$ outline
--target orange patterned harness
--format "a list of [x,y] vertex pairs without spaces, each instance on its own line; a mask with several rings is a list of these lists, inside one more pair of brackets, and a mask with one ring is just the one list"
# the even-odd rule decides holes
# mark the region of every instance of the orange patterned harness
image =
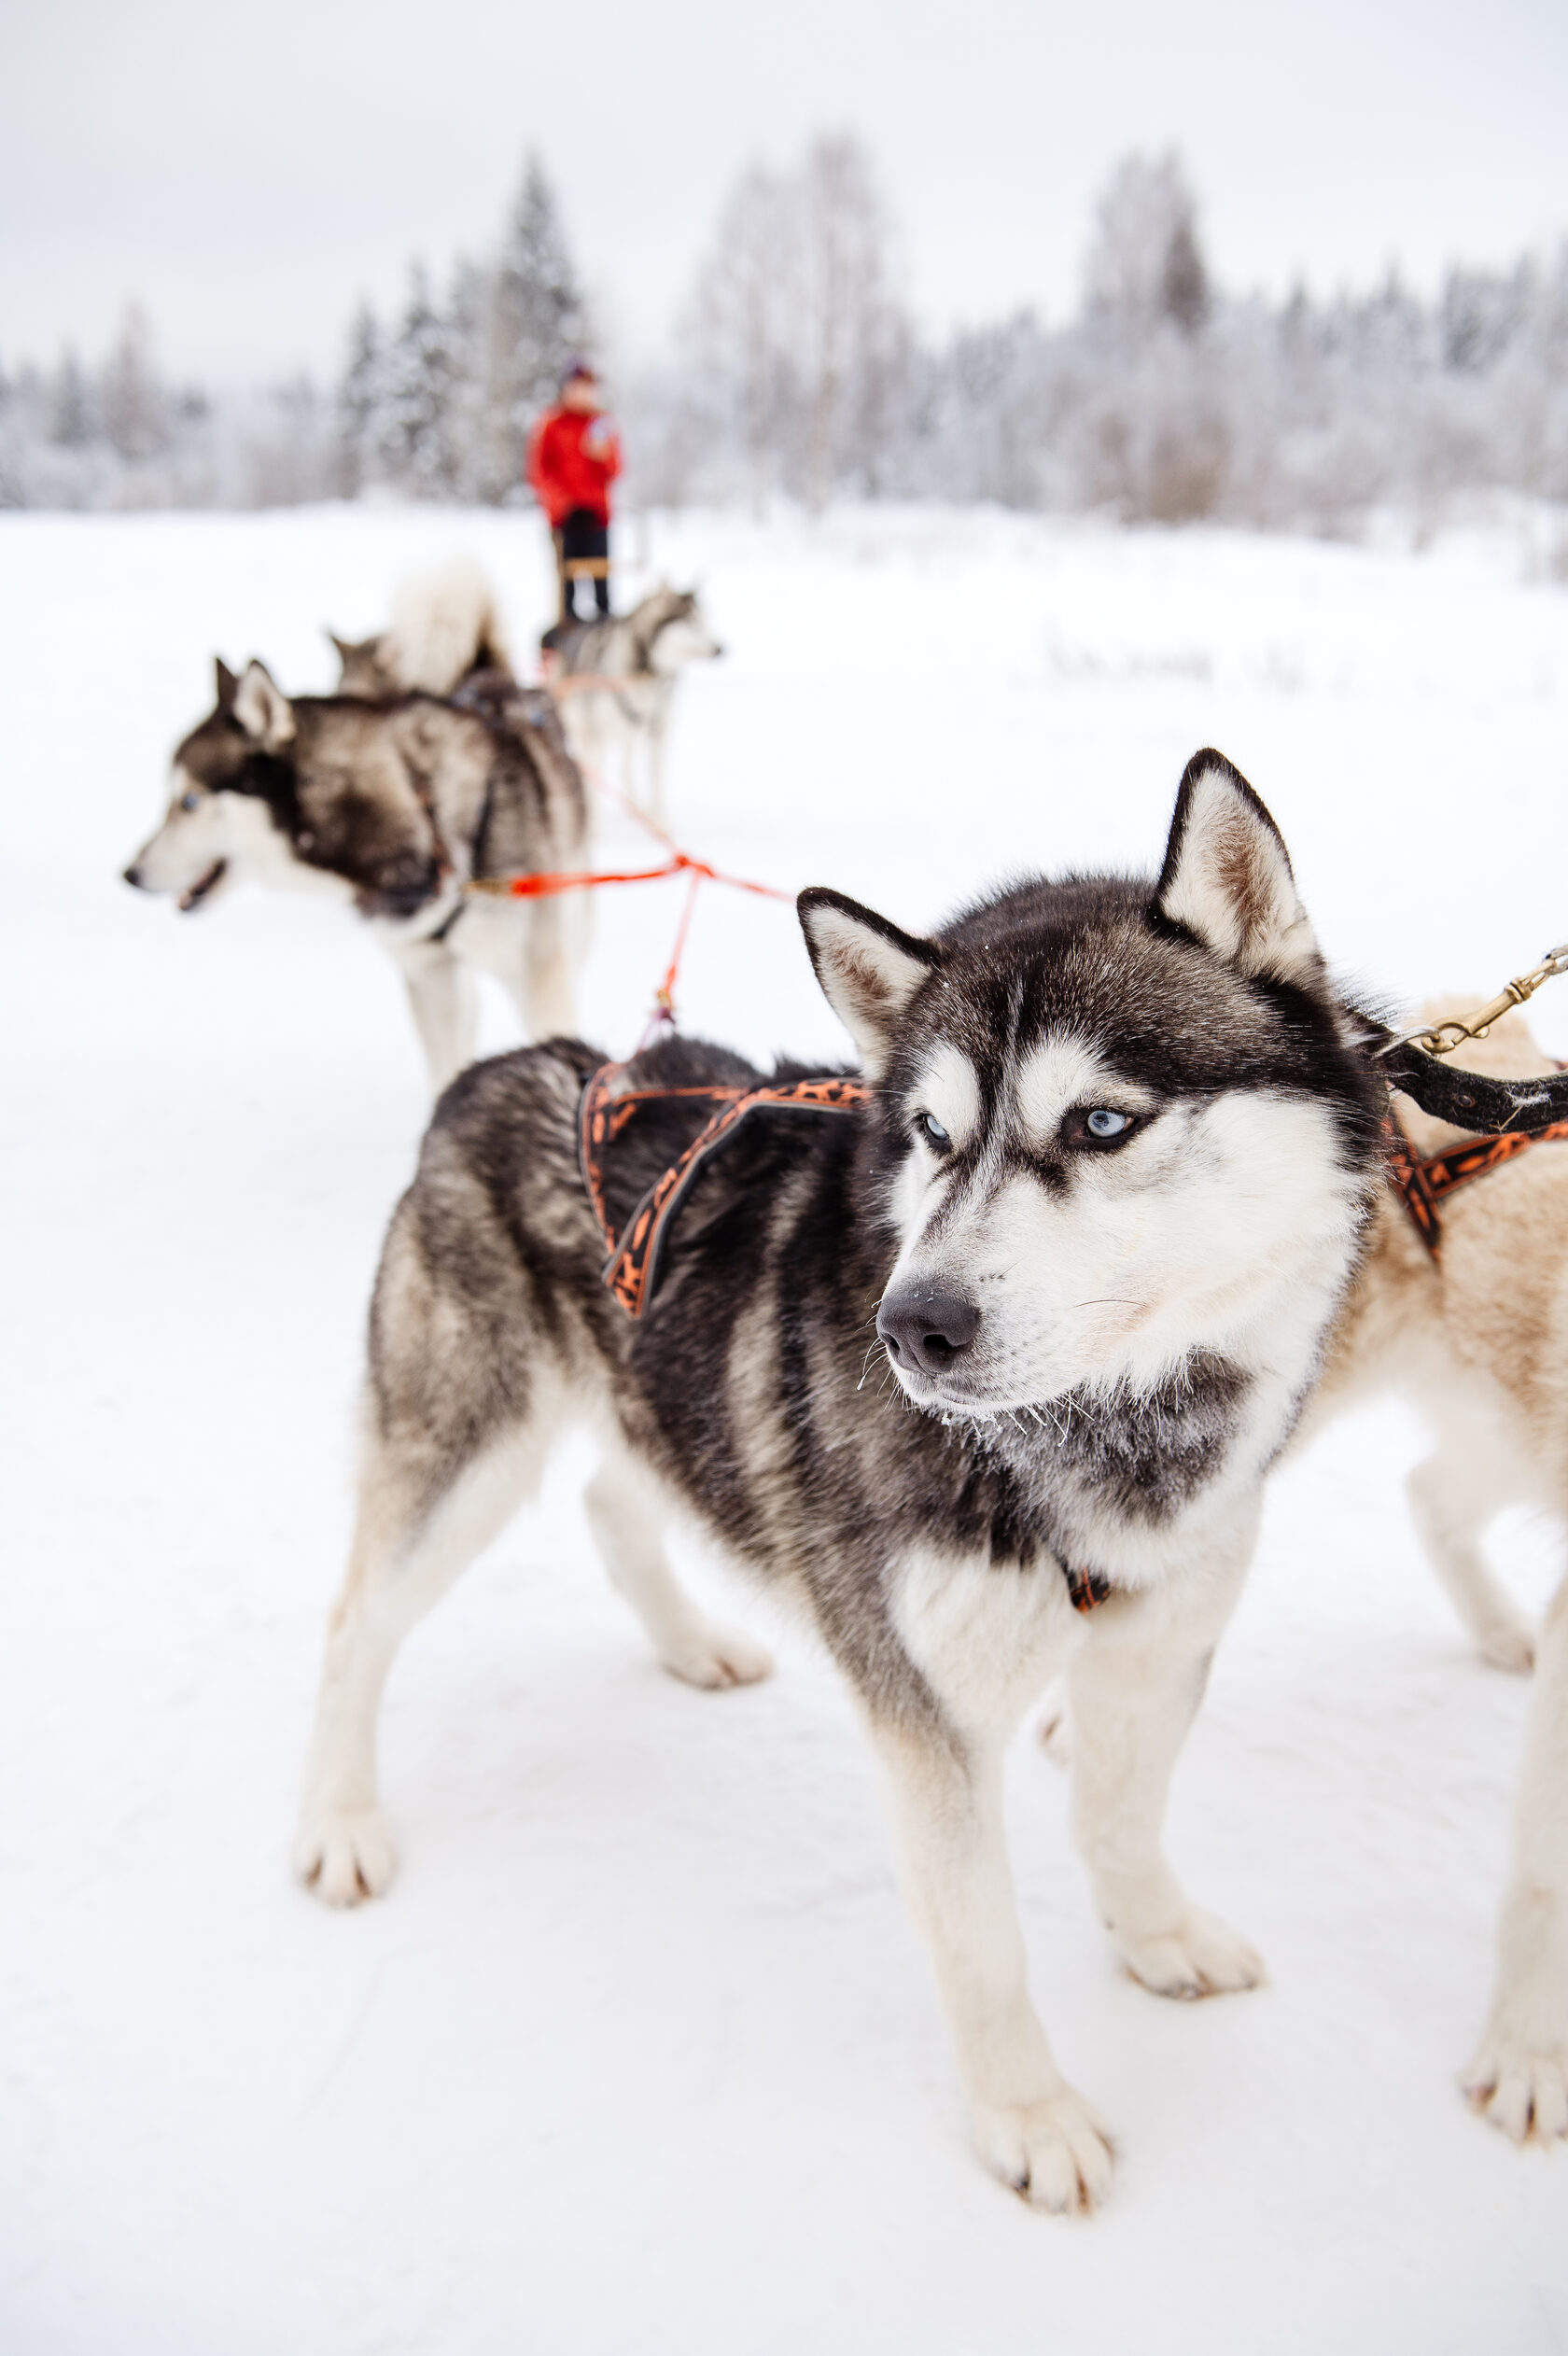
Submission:
[[1558,1121],[1532,1134],[1520,1132],[1499,1133],[1474,1137],[1435,1156],[1422,1159],[1414,1157],[1402,1135],[1395,1130],[1390,1148],[1389,1162],[1391,1181],[1435,1262],[1440,1262],[1441,1223],[1438,1202],[1461,1186],[1514,1158],[1537,1143],[1568,1140],[1568,1121]]
[[[663,1251],[670,1222],[705,1162],[754,1112],[852,1113],[870,1101],[872,1092],[862,1082],[838,1077],[813,1078],[777,1087],[746,1088],[719,1086],[619,1090],[615,1084],[627,1066],[609,1062],[595,1073],[583,1087],[579,1115],[579,1155],[584,1185],[608,1253],[601,1279],[634,1320],[642,1317],[658,1285]],[[693,1143],[642,1196],[618,1237],[606,1208],[603,1162],[606,1150],[643,1104],[692,1098],[712,1103],[715,1111]]]

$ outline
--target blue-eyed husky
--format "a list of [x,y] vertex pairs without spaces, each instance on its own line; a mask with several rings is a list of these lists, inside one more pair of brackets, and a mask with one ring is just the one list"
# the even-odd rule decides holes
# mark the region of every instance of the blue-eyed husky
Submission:
[[[921,939],[830,891],[803,894],[800,915],[817,975],[861,1056],[860,1109],[805,1110],[792,1068],[679,1192],[665,1176],[718,1106],[736,1107],[763,1076],[725,1051],[677,1039],[618,1071],[584,1045],[557,1041],[471,1068],[443,1098],[387,1240],[374,1296],[358,1522],[345,1587],[333,1613],[295,1855],[300,1873],[333,1902],[381,1892],[393,1863],[375,1788],[374,1735],[383,1684],[401,1638],[533,1490],[562,1423],[586,1421],[604,1445],[586,1506],[606,1565],[676,1675],[712,1687],[765,1675],[760,1648],[702,1615],[675,1583],[659,1534],[668,1513],[694,1515],[747,1570],[803,1608],[850,1682],[877,1757],[910,1907],[931,1950],[986,2162],[1049,2209],[1093,2206],[1112,2178],[1108,2132],[1059,2073],[1030,2000],[1001,1825],[1001,1753],[1021,1715],[1059,1672],[1073,1696],[1076,1832],[1109,1934],[1141,1981],[1170,1997],[1252,1986],[1262,1969],[1247,1941],[1188,1899],[1160,1846],[1168,1781],[1252,1553],[1265,1475],[1295,1425],[1357,1259],[1381,1179],[1383,1091],[1318,952],[1279,833],[1252,790],[1220,756],[1189,764],[1157,881],[1084,876],[1010,888]],[[659,1283],[637,1318],[605,1282],[606,1233],[647,1233],[651,1205],[672,1203]],[[865,1380],[873,1328],[885,1380]]]

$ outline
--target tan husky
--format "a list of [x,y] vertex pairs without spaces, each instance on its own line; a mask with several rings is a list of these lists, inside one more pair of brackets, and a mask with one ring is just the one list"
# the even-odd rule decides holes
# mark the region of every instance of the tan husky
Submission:
[[[1568,2136],[1568,1577],[1560,1586],[1536,1635],[1493,1577],[1479,1550],[1485,1526],[1505,1505],[1531,1502],[1568,1517],[1568,1140],[1539,1143],[1441,1201],[1440,1259],[1435,1259],[1393,1187],[1377,1209],[1372,1252],[1337,1323],[1310,1427],[1373,1388],[1398,1387],[1421,1411],[1435,1445],[1409,1478],[1410,1508],[1433,1566],[1487,1659],[1508,1669],[1535,1672],[1515,1805],[1510,1868],[1500,1920],[1497,1970],[1489,2024],[1463,2082],[1481,2111],[1518,2140]],[[1535,1077],[1555,1070],[1519,1015],[1509,1015],[1451,1060],[1501,1078]],[[1426,1158],[1459,1143],[1463,1135],[1398,1098],[1399,1121],[1414,1156]],[[1475,998],[1427,1007],[1423,1019],[1439,1020],[1476,1003]]]

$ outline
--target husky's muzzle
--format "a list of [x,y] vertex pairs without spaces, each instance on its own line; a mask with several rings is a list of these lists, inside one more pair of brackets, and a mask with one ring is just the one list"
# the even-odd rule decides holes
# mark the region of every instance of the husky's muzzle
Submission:
[[[228,861],[219,858],[178,897],[177,905],[181,912],[188,913],[197,908],[216,888],[222,879],[227,870]],[[147,882],[138,864],[133,862],[123,871],[123,880],[134,889],[151,891],[158,889]]]

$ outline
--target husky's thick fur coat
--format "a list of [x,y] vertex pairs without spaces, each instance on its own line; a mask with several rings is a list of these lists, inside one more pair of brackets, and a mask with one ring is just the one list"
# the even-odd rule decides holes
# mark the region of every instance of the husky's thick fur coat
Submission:
[[512,674],[494,590],[473,558],[456,554],[433,568],[406,577],[394,591],[392,625],[362,641],[347,641],[329,633],[341,663],[340,694],[379,699],[416,691],[441,697],[450,697],[464,680],[478,673]]
[[[1560,1586],[1537,1637],[1490,1570],[1479,1548],[1487,1525],[1505,1506],[1524,1502],[1568,1519],[1568,1141],[1539,1145],[1451,1196],[1443,1205],[1440,1266],[1391,1189],[1379,1199],[1370,1250],[1337,1327],[1304,1437],[1355,1398],[1385,1386],[1400,1390],[1421,1412],[1435,1444],[1409,1479],[1410,1508],[1430,1560],[1486,1658],[1499,1666],[1535,1673],[1515,1804],[1511,1861],[1499,1925],[1497,1969],[1489,2023],[1464,2080],[1481,2110],[1515,2139],[1568,2137],[1568,1577]],[[1448,1060],[1505,1080],[1546,1076],[1555,1067],[1513,1014]],[[1424,1158],[1454,1146],[1464,1136],[1398,1099],[1399,1122],[1414,1152]],[[1473,1000],[1428,1008],[1427,1021],[1461,1013]]]
[[567,738],[581,760],[605,773],[611,753],[619,754],[624,792],[659,820],[665,814],[665,755],[671,704],[679,672],[692,662],[718,658],[723,650],[707,626],[696,593],[660,586],[620,620],[563,625],[552,633],[550,642],[563,684],[574,676],[615,680],[613,688],[565,689],[560,699]]
[[[1098,2202],[1112,2177],[1108,2132],[1059,2074],[1030,2001],[1003,1837],[1001,1762],[1011,1732],[1050,1678],[1066,1671],[1075,1710],[1075,1826],[1103,1921],[1134,1973],[1171,1997],[1251,1986],[1262,1970],[1246,1940],[1189,1900],[1160,1849],[1168,1782],[1252,1551],[1263,1483],[1311,1387],[1381,1182],[1381,1090],[1320,960],[1278,832],[1247,784],[1215,753],[1189,766],[1157,883],[1093,876],[1016,886],[920,940],[832,891],[806,892],[801,917],[819,979],[857,1045],[873,1096],[861,1113],[753,1122],[706,1170],[673,1229],[662,1289],[644,1321],[628,1320],[602,1284],[603,1245],[578,1162],[578,1102],[599,1056],[564,1040],[471,1068],[443,1097],[388,1237],[374,1296],[357,1532],[330,1629],[295,1856],[300,1872],[334,1902],[383,1890],[393,1855],[376,1798],[375,1728],[382,1686],[402,1637],[535,1487],[562,1423],[590,1423],[605,1450],[586,1504],[605,1564],[678,1676],[713,1687],[764,1675],[766,1656],[697,1610],[674,1581],[660,1533],[671,1510],[695,1516],[749,1572],[806,1614],[849,1680],[880,1766],[911,1911],[930,1945],[985,2160],[1007,2181],[1055,2210]],[[611,1208],[621,1219],[702,1121],[677,1100],[632,1121],[609,1160]],[[676,1040],[629,1067],[627,1087],[752,1082],[751,1069],[722,1050]],[[1111,1588],[1096,1610],[1075,1607],[1067,1574]]]
[[238,679],[217,662],[216,708],[175,750],[171,802],[162,823],[125,870],[126,880],[144,891],[174,893],[188,913],[240,879],[332,894],[356,910],[399,966],[436,1093],[472,1056],[476,972],[490,972],[509,989],[532,1036],[570,1031],[586,921],[580,892],[520,902],[465,894],[467,881],[521,871],[579,872],[585,865],[588,821],[582,780],[545,699],[511,700],[490,711],[468,710],[418,692],[373,703],[347,696],[287,698],[257,661]]

